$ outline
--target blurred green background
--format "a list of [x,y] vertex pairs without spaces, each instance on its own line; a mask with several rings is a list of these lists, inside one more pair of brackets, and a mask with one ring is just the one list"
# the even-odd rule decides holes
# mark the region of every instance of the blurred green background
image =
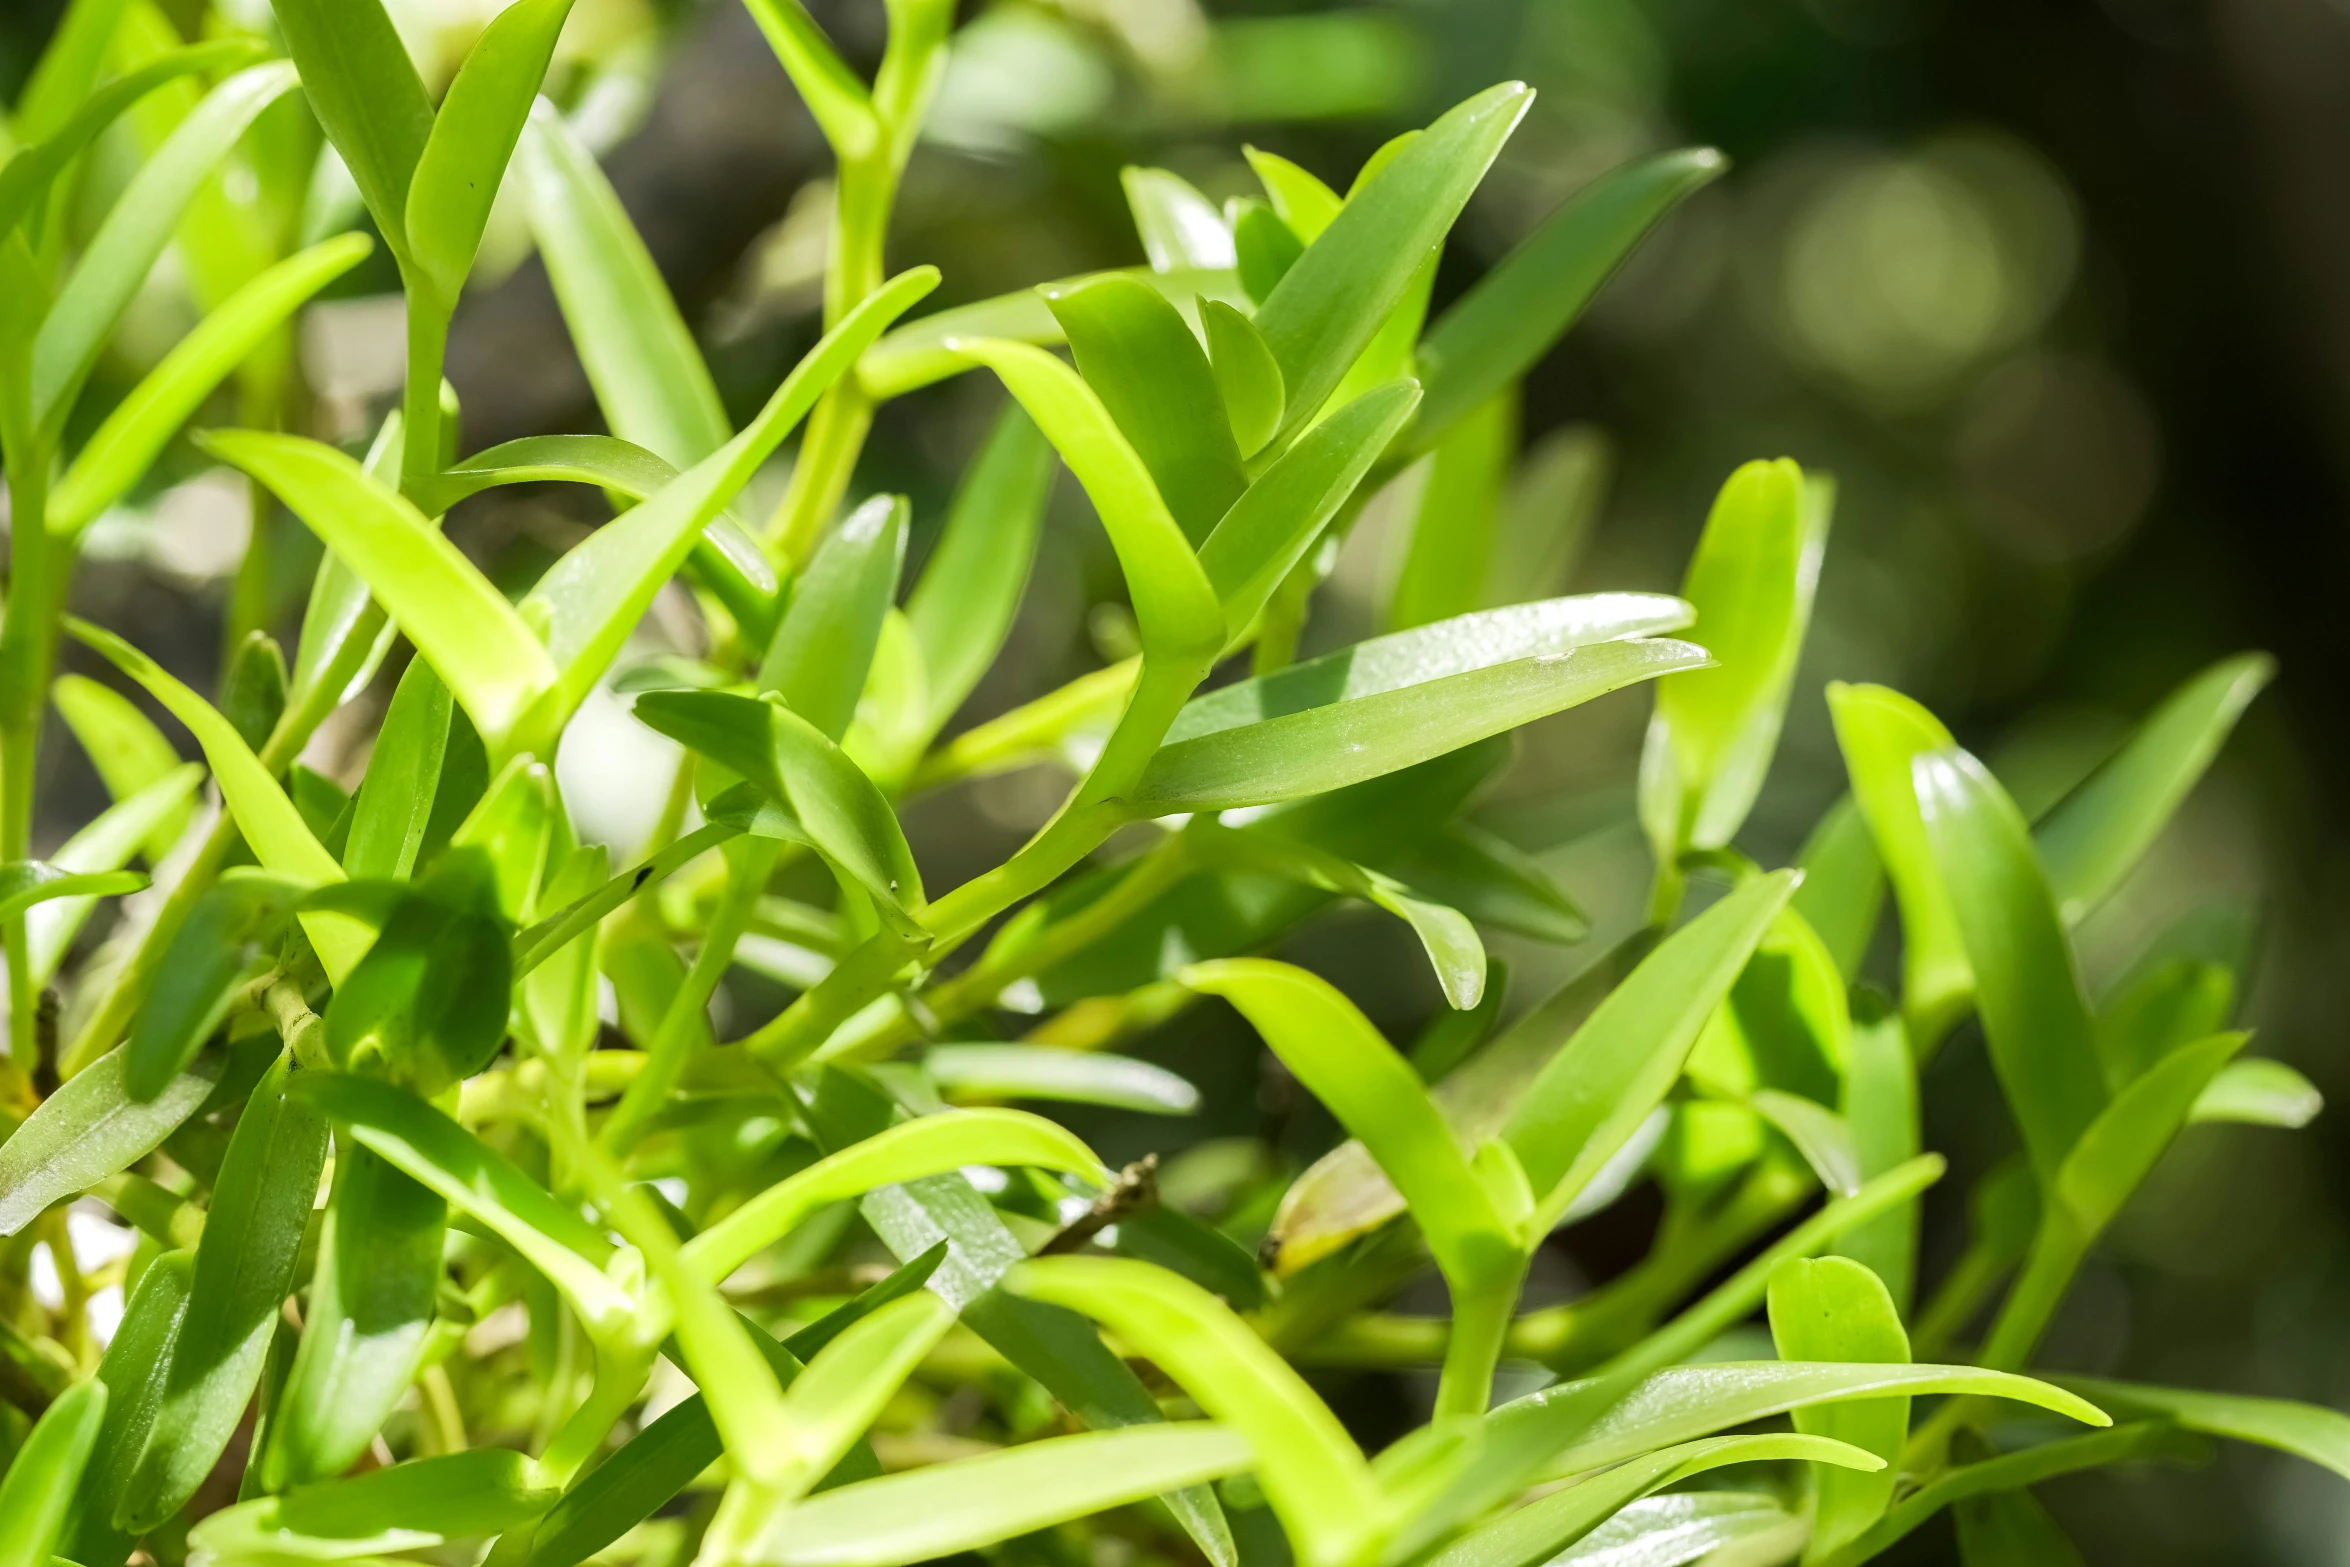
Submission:
[[[1542,94],[1443,259],[1439,305],[1580,184],[1633,153],[1701,141],[1724,149],[1733,172],[1674,216],[1525,388],[1519,504],[1556,514],[1555,590],[1672,589],[1715,487],[1745,457],[1791,455],[1842,484],[1816,621],[1777,769],[1742,846],[1783,863],[1842,785],[1819,688],[1829,679],[1884,680],[1929,703],[2030,802],[2053,797],[2170,685],[2223,652],[2267,647],[2283,673],[2158,853],[2081,937],[2093,983],[2183,911],[2236,906],[2255,912],[2265,945],[2248,1011],[2263,1043],[2350,1106],[2339,1036],[2350,921],[2350,496],[2350,5],[2318,0],[1439,0],[1324,8],[1170,0],[970,4],[932,131],[910,170],[891,262],[940,264],[947,304],[1140,257],[1117,182],[1122,164],[1164,164],[1219,198],[1253,189],[1241,143],[1280,151],[1340,186],[1380,141],[1493,80],[1524,78]],[[737,0],[580,0],[553,80],[647,239],[740,414],[813,339],[825,216],[823,148]],[[2299,1138],[2230,1126],[2191,1131],[2085,1277],[2045,1356],[2049,1365],[2350,1404],[2350,1158],[2334,1112]],[[1483,819],[1554,866],[1599,926],[1578,952],[1510,948],[1521,1006],[1638,918],[1648,871],[1630,800],[1646,697],[1633,692],[1537,726]],[[2350,1555],[2350,1492],[2308,1465],[2232,1448],[2207,1472],[2090,1476],[2044,1492],[2093,1561],[2335,1563]],[[100,524],[78,607],[209,682],[244,528],[243,496],[183,446],[139,502]],[[521,435],[597,428],[593,404],[518,213],[502,213],[452,344],[467,450]],[[1189,1123],[1080,1119],[1110,1157],[1260,1133],[1302,1160],[1330,1141],[1228,1016],[1194,1013],[1163,1026],[1139,1047],[1197,1080],[1210,1106]],[[966,718],[984,717],[1123,651],[1115,564],[1066,485],[1020,630]],[[389,268],[356,276],[306,327],[303,366],[322,434],[362,431],[397,387],[400,333]],[[956,382],[888,406],[858,484],[914,496],[918,553],[1000,392]],[[626,844],[666,785],[656,748],[615,703],[591,709],[565,752],[565,788],[587,834]],[[935,886],[1004,854],[1058,799],[1058,778],[1013,775],[920,803],[909,820]],[[1338,977],[1399,1038],[1439,1003],[1400,926],[1342,912],[1286,954]],[[1927,1075],[1928,1143],[1954,1155],[1953,1193],[2011,1144],[1978,1040],[1963,1034]],[[469,502],[451,533],[519,582],[600,516],[579,490]],[[1310,642],[1346,641],[1374,626],[1390,561],[1376,509],[1319,602]],[[1547,1289],[1561,1295],[1627,1266],[1656,1210],[1639,1196],[1555,1242]],[[498,0],[397,0],[392,7],[430,81],[444,82]],[[97,784],[72,746],[47,747],[41,848],[91,814]],[[189,319],[167,262],[110,372],[125,384]],[[55,0],[0,5],[0,87],[12,94],[55,19]],[[1370,1440],[1387,1434],[1426,1389],[1373,1376],[1330,1388]],[[305,535],[282,516],[272,526],[274,619],[290,627],[307,580]],[[880,0],[811,5],[853,59],[879,52]],[[1957,1248],[1953,1198],[1929,1207],[1928,1270]],[[348,771],[363,737],[353,725],[324,736],[314,760]],[[165,0],[182,32],[207,25],[200,2]],[[1898,1559],[1946,1560],[1938,1529]]]

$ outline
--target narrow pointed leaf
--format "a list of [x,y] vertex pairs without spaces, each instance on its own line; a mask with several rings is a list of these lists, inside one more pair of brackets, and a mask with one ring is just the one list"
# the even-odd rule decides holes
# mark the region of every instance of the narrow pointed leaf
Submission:
[[[273,873],[306,886],[327,886],[345,879],[339,863],[321,846],[289,799],[225,717],[130,644],[97,627],[69,618],[66,628],[142,686],[195,734],[229,809],[257,859]],[[331,978],[340,979],[356,962],[370,940],[365,928],[344,914],[321,912],[302,915],[303,924]]]
[[264,109],[298,85],[293,65],[278,61],[249,67],[215,87],[136,174],[116,202],[44,318],[33,345],[32,386],[34,416],[46,429],[60,429],[117,323],[177,228],[179,219],[207,177]]
[[875,1190],[976,1164],[1031,1165],[1108,1180],[1096,1156],[1076,1137],[1040,1117],[1009,1110],[974,1110],[922,1117],[887,1128],[764,1190],[685,1245],[685,1261],[712,1284],[721,1283],[753,1255],[780,1239],[818,1208]]
[[1046,300],[1065,331],[1080,373],[1140,459],[1177,524],[1196,547],[1248,486],[1232,428],[1219,409],[1220,397],[1206,354],[1175,308],[1153,287],[1113,275],[1046,291]]
[[633,1312],[634,1303],[600,1271],[613,1246],[574,1210],[565,1207],[518,1169],[435,1108],[388,1083],[340,1073],[305,1073],[295,1080],[289,1096],[310,1103],[368,1149],[495,1232],[560,1289],[591,1324],[610,1323]]
[[193,1549],[219,1560],[309,1560],[363,1559],[389,1552],[427,1549],[449,1542],[499,1534],[544,1512],[555,1494],[536,1485],[535,1465],[529,1456],[503,1448],[488,1447],[409,1461],[239,1504],[210,1515],[189,1532]]
[[1842,1116],[1803,1096],[1764,1088],[1752,1095],[1747,1104],[1790,1141],[1825,1189],[1847,1197],[1858,1191],[1864,1182],[1853,1128]]
[[1921,819],[1910,770],[1916,757],[1955,745],[1949,731],[1921,705],[1883,686],[1828,684],[1828,704],[1855,801],[1873,837],[1900,910],[1903,960],[1902,1005],[1918,1051],[1926,1057],[1971,1002],[1974,982],[1956,920]]
[[310,104],[395,254],[406,253],[404,222],[411,179],[431,135],[435,114],[401,37],[380,0],[284,0],[272,8],[301,77]]
[[[1916,1157],[1921,1150],[1919,1092],[1915,1058],[1897,1013],[1879,996],[1864,993],[1853,1020],[1842,1087],[1841,1118],[1851,1130],[1861,1179],[1872,1180]],[[1884,1283],[1897,1307],[1906,1317],[1913,1299],[1920,1217],[1915,1205],[1908,1205],[1846,1233],[1835,1249],[1869,1267]]]
[[1847,982],[1856,977],[1873,936],[1882,905],[1887,880],[1866,820],[1849,793],[1824,815],[1797,858],[1806,878],[1792,905],[1824,943]]
[[785,1393],[784,1406],[790,1418],[790,1453],[777,1461],[772,1484],[776,1495],[791,1499],[805,1494],[850,1451],[857,1440],[956,1321],[956,1311],[936,1294],[922,1290],[882,1306],[848,1326],[807,1362],[807,1368]]
[[866,685],[885,618],[895,600],[908,537],[909,507],[903,496],[876,496],[858,507],[823,539],[804,571],[794,580],[789,605],[762,660],[756,680],[760,689],[778,694],[793,711],[835,743],[844,738]]
[[1627,1504],[1693,1475],[1730,1464],[1777,1460],[1803,1460],[1846,1470],[1872,1470],[1883,1466],[1882,1458],[1840,1442],[1809,1435],[1785,1434],[1712,1438],[1643,1455],[1580,1484],[1547,1495],[1470,1532],[1426,1559],[1431,1567],[1532,1567],[1582,1538]]
[[563,556],[541,579],[524,602],[544,609],[548,648],[561,671],[558,713],[541,716],[552,723],[573,713],[604,673],[665,583],[683,565],[709,527],[780,443],[883,329],[938,284],[935,268],[919,267],[897,276],[858,305],[797,364],[742,433],[693,464],[679,478]]
[[57,1553],[88,1567],[113,1567],[126,1562],[135,1541],[114,1526],[162,1399],[173,1353],[185,1316],[194,1266],[194,1252],[176,1249],[154,1260],[130,1292],[123,1315],[99,1365],[96,1378],[107,1387],[107,1413],[86,1465],[73,1520]]
[[[1609,593],[1569,597],[1489,611],[1372,639],[1268,675],[1222,687],[1190,701],[1167,733],[1169,747],[1228,729],[1395,691],[1448,676],[1676,629],[1689,623],[1690,610],[1683,601],[1662,595]],[[1301,455],[1321,432],[1320,427],[1298,446]]]
[[1268,295],[1255,320],[1282,370],[1288,392],[1284,428],[1295,428],[1319,410],[1444,237],[1532,99],[1532,92],[1520,83],[1505,83],[1472,97],[1439,119],[1359,190]]
[[172,437],[213,391],[318,291],[362,261],[373,246],[367,236],[352,234],[331,239],[265,270],[202,321],[112,411],[75,458],[50,501],[49,526],[56,533],[74,535],[139,482]]
[[[117,802],[60,846],[52,863],[79,875],[121,870],[144,845],[152,851],[155,840],[168,830],[176,843],[205,772],[197,763],[180,764],[143,789]],[[95,897],[72,897],[41,904],[27,914],[26,933],[30,974],[36,983],[46,985],[54,976],[73,939],[96,906]]]
[[2108,895],[2143,854],[2208,767],[2246,707],[2275,674],[2275,662],[2264,654],[2248,654],[2221,661],[2175,691],[2140,727],[2123,749],[2047,814],[2035,835],[2066,925],[2074,924]]
[[2244,1033],[2221,1034],[2180,1048],[2119,1090],[2082,1132],[2062,1160],[2052,1186],[2084,1236],[2099,1233],[2143,1181],[2217,1075],[2249,1038]]
[[1303,241],[1310,244],[1327,229],[1345,201],[1322,180],[1290,160],[1249,145],[1242,152],[1263,188],[1275,214]]
[[1136,808],[1148,816],[1280,802],[1335,789],[1399,770],[1639,681],[1702,664],[1703,651],[1679,641],[1643,640],[1606,643],[1475,670],[1216,732],[1165,747],[1154,758],[1137,789]]
[[1259,959],[1232,959],[1191,966],[1180,977],[1192,989],[1224,997],[1243,1013],[1291,1072],[1366,1147],[1409,1206],[1449,1279],[1465,1281],[1514,1260],[1518,1248],[1512,1216],[1502,1214],[1412,1068],[1342,994],[1317,976],[1285,964]]
[[939,537],[905,606],[925,675],[930,733],[943,728],[986,673],[1009,635],[1030,578],[1055,470],[1054,451],[1025,411],[1015,403],[1004,410],[958,488]]
[[455,301],[469,273],[503,175],[529,117],[573,0],[520,0],[491,18],[445,95],[413,172],[404,207],[404,224],[409,254],[439,290],[444,307]]
[[102,1380],[93,1378],[77,1383],[47,1409],[12,1456],[4,1474],[0,1474],[0,1567],[45,1567],[62,1536],[75,1495],[101,1429],[110,1390]]
[[1164,1492],[1195,1486],[1250,1466],[1250,1444],[1223,1427],[1202,1422],[1185,1422],[1046,1439],[974,1458],[850,1485],[807,1500],[785,1512],[762,1538],[749,1560],[778,1567],[893,1567],[977,1548]]
[[2190,1431],[2265,1446],[2300,1457],[2350,1480],[2350,1414],[2310,1403],[2067,1375],[2061,1384],[2122,1417],[2151,1417],[2172,1421]]
[[1200,308],[1216,384],[1241,456],[1254,456],[1281,426],[1286,396],[1280,367],[1270,348],[1249,318],[1222,301],[1208,300]]
[[92,897],[119,895],[140,890],[147,885],[147,877],[132,871],[76,872],[51,863],[27,860],[0,864],[0,920],[12,919],[39,904],[56,899],[75,896]]
[[557,680],[556,666],[522,617],[445,536],[397,491],[368,477],[359,464],[332,448],[303,438],[252,431],[232,431],[207,437],[209,447],[279,495],[360,578],[441,675],[494,750],[502,745],[530,704]]
[[1737,832],[1758,794],[1775,749],[1808,622],[1828,525],[1830,502],[1819,480],[1808,480],[1792,461],[1746,463],[1726,482],[1712,509],[1681,590],[1697,612],[1691,633],[1716,659],[1716,667],[1676,677],[1661,684],[1641,770],[1641,817],[1660,862],[1670,864],[1683,850],[1723,848]]
[[1190,1115],[1200,1107],[1200,1092],[1187,1080],[1163,1068],[1141,1060],[1096,1051],[1018,1044],[950,1043],[932,1047],[923,1058],[923,1068],[946,1095],[1096,1104],[1150,1114]]
[[[183,765],[176,749],[137,706],[116,690],[79,674],[60,675],[52,687],[51,700],[97,770],[111,797],[118,803],[144,791]],[[189,812],[181,810],[142,841],[150,864],[159,863],[184,830]]]
[[1978,1002],[1994,1065],[2034,1166],[2050,1181],[2106,1101],[2107,1073],[2097,1058],[2093,1031],[2067,939],[2020,813],[1978,761],[1955,749],[1923,753],[1912,763],[1915,795],[1923,830],[1975,979]]
[[1125,1259],[1045,1256],[1019,1265],[1007,1280],[1016,1292],[1092,1316],[1173,1377],[1214,1418],[1233,1428],[1253,1447],[1264,1492],[1289,1529],[1301,1561],[1322,1567],[1353,1560],[1361,1545],[1376,1538],[1382,1506],[1368,1465],[1335,1416],[1288,1366],[1225,1305],[1203,1289],[1162,1269]]
[[355,879],[405,880],[413,870],[430,818],[450,738],[451,692],[426,659],[413,660],[394,691],[357,795],[343,855],[344,870]]
[[2194,1123],[2228,1122],[2293,1129],[2305,1126],[2323,1110],[2323,1095],[2305,1076],[2285,1063],[2268,1059],[2230,1061],[2197,1097],[2188,1119]]
[[1309,431],[1236,500],[1200,546],[1199,559],[1236,638],[1248,629],[1280,583],[1295,569],[1418,405],[1415,384],[1405,381],[1378,388],[1351,402]]
[[997,373],[1076,475],[1101,518],[1124,571],[1145,650],[1170,659],[1209,657],[1221,649],[1225,634],[1223,615],[1184,531],[1170,511],[1147,467],[1092,389],[1072,371],[1042,350],[1004,340],[959,340],[951,346]]
[[808,109],[839,158],[846,162],[867,154],[882,131],[867,88],[841,58],[830,41],[799,0],[752,0],[749,10]]
[[1668,938],[1617,987],[1549,1061],[1520,1098],[1503,1133],[1523,1162],[1543,1216],[1554,1219],[1640,1125],[1676,1080],[1700,1030],[1790,896],[1797,878],[1781,871],[1743,886]]
[[194,1494],[225,1450],[256,1385],[289,1288],[327,1150],[327,1124],[313,1107],[286,1094],[291,1056],[282,1056],[255,1089],[235,1125],[198,1248],[189,1302],[161,1404],[120,1521],[135,1531],[152,1529],[179,1510]]
[[1728,161],[1710,147],[1657,154],[1619,167],[1579,192],[1508,254],[1434,324],[1418,352],[1429,391],[1415,436],[1426,447],[1495,391],[1522,375],[1558,340],[1637,243],[1673,206],[1723,173]]
[[1129,165],[1120,171],[1120,182],[1151,269],[1162,273],[1188,268],[1229,269],[1235,264],[1231,232],[1213,203],[1186,180],[1164,169]]
[[218,1059],[200,1060],[152,1100],[142,1103],[132,1098],[125,1083],[125,1054],[119,1049],[99,1058],[53,1093],[0,1146],[0,1235],[14,1235],[54,1204],[137,1162],[155,1149],[206,1100],[222,1068]]
[[1780,1559],[1794,1548],[1806,1524],[1772,1495],[1716,1491],[1696,1491],[1648,1497],[1627,1505],[1555,1560],[1559,1567],[1674,1567],[1723,1553],[1722,1562],[1743,1561],[1751,1551],[1756,1558]]
[[532,227],[559,304],[611,432],[686,470],[724,446],[730,432],[709,371],[651,257],[593,157],[550,104],[535,106],[521,141],[521,169],[529,190]]

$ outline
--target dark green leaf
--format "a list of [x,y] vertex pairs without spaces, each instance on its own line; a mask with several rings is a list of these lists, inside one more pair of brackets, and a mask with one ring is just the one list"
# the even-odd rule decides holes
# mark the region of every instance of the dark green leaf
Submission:
[[1518,400],[1513,390],[1504,389],[1455,424],[1437,444],[1420,475],[1417,500],[1409,520],[1408,542],[1386,615],[1390,630],[1402,630],[1480,609],[1495,549],[1505,487],[1516,455],[1518,436]]
[[224,715],[250,749],[258,753],[282,716],[286,705],[287,671],[283,654],[275,639],[262,630],[249,633],[234,655],[224,684],[221,707]]
[[344,1559],[390,1549],[408,1550],[499,1534],[544,1512],[556,1494],[536,1486],[537,1467],[529,1455],[493,1447],[413,1460],[247,1502],[211,1515],[190,1531],[190,1546],[217,1559]]
[[404,224],[411,180],[431,136],[434,118],[426,91],[381,0],[276,0],[272,8],[313,110],[344,161],[384,236],[398,255],[407,252]]
[[905,606],[909,624],[921,654],[928,699],[927,726],[933,735],[945,725],[977,685],[1009,636],[1033,566],[1055,469],[1054,450],[1017,402],[1005,408],[958,488],[939,537]]
[[96,1374],[108,1389],[107,1416],[86,1465],[72,1528],[60,1553],[85,1567],[123,1567],[135,1541],[112,1522],[124,1501],[164,1393],[175,1346],[184,1321],[194,1266],[194,1253],[180,1249],[157,1258],[138,1279]]
[[1216,384],[1230,426],[1242,457],[1252,456],[1279,430],[1286,401],[1280,367],[1265,341],[1249,318],[1222,301],[1204,300],[1199,308]]
[[801,574],[792,583],[789,603],[758,669],[758,689],[777,693],[793,711],[836,744],[845,736],[867,682],[884,619],[895,600],[908,535],[909,507],[903,496],[877,496],[865,502],[827,534]]
[[[1246,197],[1230,206],[1237,281],[1249,301],[1259,305],[1268,300],[1304,252],[1304,241],[1263,201]],[[1282,367],[1276,358],[1276,370]]]
[[119,1049],[100,1057],[41,1102],[38,1108],[0,1146],[0,1235],[14,1235],[52,1205],[143,1159],[203,1104],[221,1073],[219,1058],[200,1059],[151,1101],[142,1104],[130,1095],[125,1079],[125,1052]]

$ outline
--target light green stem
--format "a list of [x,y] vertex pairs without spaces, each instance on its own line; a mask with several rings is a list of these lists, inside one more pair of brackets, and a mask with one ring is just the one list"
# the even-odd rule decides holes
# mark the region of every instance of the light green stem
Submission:
[[1488,1411],[1495,1372],[1525,1277],[1526,1258],[1520,1257],[1511,1268],[1494,1270],[1493,1275],[1452,1285],[1452,1326],[1446,1347],[1433,1418],[1481,1417]]

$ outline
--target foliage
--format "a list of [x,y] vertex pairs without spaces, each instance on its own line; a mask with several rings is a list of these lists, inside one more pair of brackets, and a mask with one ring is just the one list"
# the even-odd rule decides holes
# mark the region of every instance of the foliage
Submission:
[[[1287,1552],[1306,1567],[1524,1567],[1556,1560],[1869,1560],[1948,1506],[1970,1560],[2063,1559],[2071,1548],[2027,1488],[2073,1470],[2252,1440],[2350,1473],[2344,1417],[2274,1400],[2026,1374],[2075,1273],[2174,1140],[2194,1121],[2307,1122],[2315,1091],[2230,1028],[2238,959],[2166,948],[2112,995],[2085,988],[2069,934],[2156,840],[2269,672],[2252,656],[2198,676],[2037,821],[1925,708],[1881,686],[1828,689],[1851,785],[1798,869],[1767,870],[1733,848],[1769,772],[1799,669],[1835,488],[1783,458],[1729,475],[1677,596],[1495,592],[1514,385],[1655,223],[1723,166],[1702,148],[1641,160],[1594,183],[1430,322],[1437,255],[1530,103],[1520,84],[1492,86],[1376,153],[1346,192],[1257,154],[1265,195],[1220,208],[1168,170],[1127,171],[1149,265],[902,321],[940,274],[884,269],[887,219],[950,46],[950,6],[897,0],[870,85],[794,0],[750,6],[838,159],[822,335],[740,430],[575,124],[542,93],[569,0],[519,0],[496,15],[436,103],[378,0],[278,0],[269,32],[161,42],[145,9],[76,0],[13,121],[0,198],[0,432],[11,502],[11,583],[0,647],[0,903],[10,1001],[0,1229],[10,1236],[0,1563],[427,1559],[467,1546],[511,1567],[604,1559],[883,1567],[977,1549],[1016,1561],[1071,1525],[1226,1564]],[[233,376],[265,390],[197,440],[325,545],[292,660],[255,628],[211,703],[123,637],[64,613],[80,543]],[[1513,1010],[1490,934],[1571,946],[1589,930],[1566,890],[1468,816],[1522,726],[1655,680],[1637,814],[1657,857],[1649,920],[1555,994]],[[1110,1049],[1203,995],[1227,1001],[1351,1138],[1309,1169],[1237,1175],[1213,1223],[1008,1098],[1188,1114],[1194,1084]],[[506,181],[520,191],[610,430],[457,453],[446,338]],[[1027,593],[1055,459],[1099,515],[1131,603],[1133,655],[948,738]],[[286,384],[291,318],[380,244],[407,302],[405,391],[362,453],[307,435]],[[1945,1165],[1918,1145],[1918,1068],[1977,1019],[2022,1149],[1978,1191],[1976,1246],[1918,1300],[1919,1202]],[[976,371],[1009,397],[910,588],[906,497],[848,498],[879,405]],[[586,704],[617,689],[679,752],[669,810],[634,865],[581,838],[554,767]],[[1335,898],[1393,914],[1423,949],[1451,1013],[1406,1052],[1326,979],[1265,954]],[[899,813],[909,799],[1044,756],[1075,764],[1067,798],[1016,853],[950,887],[928,885]],[[513,594],[441,529],[453,505],[524,481],[592,486],[615,515]],[[249,264],[112,409],[82,408],[92,373],[165,247],[227,244]],[[1299,639],[1336,548],[1405,474],[1421,485],[1384,634],[1300,661]],[[1655,1249],[1623,1280],[1560,1306],[1523,1300],[1545,1241],[1651,1178],[1665,1195]],[[1299,1369],[1351,1364],[1437,1367],[1428,1421],[1373,1456]],[[31,859],[33,784],[52,698],[119,801],[46,862]],[[410,651],[351,794],[297,760],[403,641]],[[731,969],[783,936],[800,956],[787,1004],[723,1043],[710,1004]],[[272,174],[278,207],[344,179],[358,197],[314,232],[209,200],[232,155]],[[166,99],[143,160],[93,226],[67,210],[109,125]],[[193,735],[220,809],[190,813],[195,773],[119,689],[57,670],[70,634]],[[703,639],[699,654],[615,667],[673,578]],[[85,1203],[140,1232],[117,1278],[85,1275],[69,1237]],[[1901,916],[1898,995],[1863,977],[1886,884]],[[753,480],[800,433],[774,517],[745,521]],[[65,961],[93,904],[133,894],[100,954]],[[989,1441],[929,1429],[936,1389],[982,1411]],[[1450,1295],[1442,1319],[1387,1309],[1431,1271]],[[104,1344],[89,1311],[101,1281],[127,1297]],[[54,1305],[26,1287],[36,1242],[61,1276]],[[1544,1385],[1496,1403],[1502,1367],[1539,1367]],[[1763,1312],[1776,1354],[1725,1358]],[[1736,1464],[1742,1491],[1683,1484]]]

